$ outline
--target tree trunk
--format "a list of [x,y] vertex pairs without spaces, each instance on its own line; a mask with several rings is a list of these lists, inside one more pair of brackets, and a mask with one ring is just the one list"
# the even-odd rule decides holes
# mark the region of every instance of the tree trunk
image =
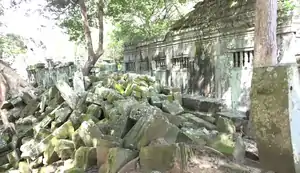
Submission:
[[103,14],[104,16],[103,9],[104,5],[103,0],[99,0],[98,5],[98,25],[99,33],[98,48],[96,52],[94,50],[92,40],[91,33],[88,21],[87,13],[87,9],[84,0],[79,0],[79,4],[80,6],[83,24],[85,37],[87,49],[88,51],[88,59],[82,69],[83,75],[85,76],[89,75],[90,72],[93,67],[100,57],[102,56],[103,52]]
[[[265,131],[272,127],[259,125],[266,122],[262,121],[260,117],[263,116],[268,119],[271,119],[275,116],[272,116],[272,110],[265,110],[261,114],[261,107],[257,106],[259,101],[260,104],[264,104],[259,99],[259,94],[252,94],[257,93],[258,89],[256,88],[262,87],[262,85],[265,81],[261,82],[259,76],[264,69],[259,67],[264,67],[273,66],[277,64],[277,43],[276,39],[277,19],[277,0],[256,0],[255,28],[254,42],[253,73],[251,87],[251,98],[250,121],[248,122],[247,129],[251,136],[252,136],[256,139],[260,160],[262,169],[273,169],[277,167],[272,166],[270,159],[273,161],[270,157],[275,156],[268,154],[274,152],[274,147],[269,138],[270,133]],[[260,131],[263,131],[267,134],[259,134]],[[270,100],[267,95],[265,99],[269,101]],[[265,148],[270,145],[269,149]],[[262,108],[266,108],[263,105]]]
[[258,67],[269,66],[277,64],[277,43],[276,39],[277,19],[277,0],[256,0],[255,30],[254,47],[254,56],[253,65],[254,67]]

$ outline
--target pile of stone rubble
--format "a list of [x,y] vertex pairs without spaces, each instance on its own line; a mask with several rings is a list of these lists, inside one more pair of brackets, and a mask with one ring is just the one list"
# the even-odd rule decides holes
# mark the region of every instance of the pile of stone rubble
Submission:
[[243,160],[246,154],[244,141],[235,140],[241,138],[236,132],[244,120],[233,120],[217,114],[220,109],[221,103],[209,101],[196,101],[191,97],[182,96],[180,89],[164,87],[148,76],[123,74],[114,74],[98,77],[91,76],[84,78],[76,72],[72,84],[59,80],[56,85],[42,93],[37,101],[19,97],[11,99],[4,107],[10,121],[16,125],[17,134],[12,136],[2,131],[0,138],[0,172],[20,172],[24,173],[35,172],[45,173],[58,172],[72,173],[85,172],[92,168],[101,173],[149,172],[153,171],[166,172],[183,172],[188,170],[188,164],[194,154],[194,148],[208,148],[229,157],[233,155],[235,159]]

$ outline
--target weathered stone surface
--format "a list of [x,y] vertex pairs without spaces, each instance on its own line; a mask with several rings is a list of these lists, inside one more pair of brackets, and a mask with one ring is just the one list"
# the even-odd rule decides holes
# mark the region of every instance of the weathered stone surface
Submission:
[[8,146],[7,139],[6,141],[4,136],[0,136],[0,153],[1,153],[8,150],[9,149]]
[[184,110],[183,108],[178,101],[172,101],[166,100],[162,102],[162,110],[173,115],[177,115],[185,111]]
[[185,108],[196,111],[203,112],[219,112],[220,110],[221,105],[222,107],[222,102],[219,100],[212,98],[206,98],[201,96],[197,96],[183,95],[182,99],[183,103],[182,104]]
[[245,162],[245,158],[246,148],[243,138],[242,139],[241,135],[239,135],[236,140],[235,145],[234,151],[233,152],[233,156],[236,162],[240,163],[244,163]]
[[93,143],[97,142],[97,141],[99,138],[100,140],[103,135],[98,127],[92,122],[84,121],[81,125],[78,130],[79,135],[85,144],[87,146],[92,147],[93,145]]
[[19,169],[20,173],[31,173],[31,171],[28,163],[24,162],[19,162]]
[[44,139],[51,134],[51,131],[46,129],[39,129],[39,131],[35,134],[34,138],[38,141],[40,141]]
[[56,137],[56,138],[61,139],[71,138],[73,133],[74,133],[74,128],[71,122],[72,121],[68,121],[66,122],[58,128],[54,130],[52,134]]
[[39,102],[35,101],[37,100],[32,100],[30,104],[26,105],[26,106],[22,111],[20,114],[20,117],[25,117],[31,115],[32,115],[38,110],[39,106]]
[[78,97],[71,87],[65,82],[61,80],[57,82],[56,86],[59,91],[61,95],[69,106],[73,109],[75,109],[77,105]]
[[24,158],[31,158],[33,160],[37,158],[41,153],[42,155],[42,152],[38,146],[38,142],[36,142],[36,141],[32,139],[21,146],[20,149],[22,153],[21,157]]
[[132,108],[140,103],[135,99],[133,98],[128,98],[130,99],[123,100],[119,100],[115,102],[114,101],[114,106],[117,108],[118,112],[122,114],[122,115],[129,116],[130,113]]
[[202,146],[203,146],[207,143],[209,136],[209,132],[205,129],[200,129],[186,128],[182,128],[180,133],[179,133],[177,137],[176,142],[183,142],[189,144],[196,144]]
[[78,71],[76,71],[75,73],[74,71],[73,84],[74,90],[79,96],[85,91],[84,80],[82,72]]
[[202,127],[204,127],[210,130],[214,130],[218,128],[213,124],[209,122],[197,117],[194,115],[189,113],[186,113],[181,115],[183,117],[193,124],[194,124],[195,128]]
[[70,108],[71,107],[63,107],[55,111],[55,121],[57,125],[58,126],[59,126],[65,122],[66,122],[68,118],[72,111]]
[[[162,161],[157,166],[167,169],[172,172],[179,172],[185,169],[187,159],[185,154],[186,144],[194,147],[205,148],[204,145],[208,145],[224,153],[230,154],[234,147],[231,131],[227,129],[221,136],[217,130],[215,113],[201,112],[191,112],[183,109],[180,102],[181,98],[180,90],[163,86],[146,76],[121,74],[109,74],[90,79],[92,83],[87,90],[80,94],[73,91],[64,90],[70,86],[57,89],[55,86],[46,91],[41,92],[39,102],[31,102],[19,104],[7,108],[8,114],[13,117],[9,120],[17,124],[17,135],[11,136],[6,132],[0,137],[3,141],[4,150],[0,152],[0,169],[5,171],[13,167],[19,168],[18,162],[26,159],[32,172],[50,173],[63,172],[93,172],[98,165],[99,171],[106,173],[113,172],[140,171],[139,160],[134,161],[133,158],[137,158],[138,154],[142,148],[150,147],[149,151],[154,151],[147,155],[148,161],[144,159],[144,168],[153,168],[157,160]],[[30,112],[20,119],[18,111]],[[77,101],[75,107],[73,96],[75,92]],[[28,111],[32,105],[37,105],[37,108]],[[156,151],[156,147],[165,147],[163,148]],[[158,103],[153,102],[155,97]],[[17,152],[20,147],[22,152]],[[127,164],[131,159],[133,162]],[[68,85],[65,81],[63,85]],[[2,133],[0,123],[0,133]]]
[[75,155],[74,164],[74,168],[81,168],[85,170],[92,166],[97,164],[97,158],[96,153],[97,155],[96,148],[90,147],[81,147],[76,151]]
[[299,73],[296,67],[282,66],[272,67],[254,68],[251,91],[251,115],[256,135],[256,139],[261,163],[264,169],[279,172],[289,172],[294,173],[295,171],[292,142],[291,137],[290,121],[289,114],[290,114],[289,105],[291,102],[289,99],[289,93],[293,91],[296,86],[293,86],[293,76],[297,75],[294,73]]
[[216,115],[213,113],[206,112],[190,111],[186,111],[184,112],[190,113],[196,116],[197,117],[209,122],[214,124],[216,121]]
[[46,164],[50,164],[58,160],[59,159],[56,152],[54,150],[56,143],[57,145],[58,139],[52,135],[49,135],[38,144],[39,146],[39,150],[42,151],[43,151],[43,158],[44,156],[43,163]]
[[167,133],[169,126],[169,124],[168,119],[163,116],[157,112],[156,113],[148,116],[141,117],[129,132],[125,135],[124,140],[124,144],[123,144],[126,148],[139,149],[144,146],[148,145],[151,141],[157,138],[162,137]]
[[19,160],[20,162],[20,155],[18,151],[15,150],[7,154],[7,157],[10,164],[15,168],[19,167],[18,166]]
[[148,116],[155,113],[155,111],[161,112],[161,110],[157,108],[152,106],[148,103],[146,102],[142,102],[142,103],[134,105],[131,110],[129,116],[132,119],[136,121],[140,119],[143,116]]
[[108,156],[106,156],[110,159],[107,159],[107,160],[103,166],[102,169],[100,168],[101,171],[98,172],[102,173],[118,173],[119,169],[121,168],[127,163],[137,156],[139,154],[135,151],[132,151],[128,149],[118,148],[111,148],[110,150],[109,148]]
[[95,104],[90,104],[92,105],[88,106],[87,113],[85,113],[91,116],[93,116],[99,119],[100,119],[102,115],[102,111],[101,107]]
[[188,160],[191,156],[192,153],[190,149],[186,145],[182,144],[170,144],[172,145],[168,145],[152,146],[142,147],[140,152],[139,154],[141,169],[144,172],[158,171],[163,172],[183,172],[187,170],[187,166]]
[[69,121],[71,121],[73,125],[74,129],[78,129],[83,121],[85,121],[87,116],[85,115],[88,115],[80,112],[81,111],[74,110],[71,114],[69,118]]
[[232,134],[236,132],[235,124],[229,119],[223,117],[219,117],[217,121],[217,127],[218,131]]
[[162,101],[158,95],[152,95],[154,96],[150,96],[150,104],[157,107],[161,109],[162,107]]
[[209,144],[209,146],[210,146],[220,152],[225,154],[232,155],[234,151],[235,145],[235,143],[233,141],[233,136],[229,134],[224,133],[220,133],[216,138],[211,140]]
[[73,151],[75,151],[75,147],[74,143],[70,140],[60,139],[55,146],[54,150],[57,154],[60,159],[65,160],[70,159],[68,158],[73,158],[75,152]]
[[181,106],[183,104],[182,99],[182,95],[180,91],[178,92],[172,92],[172,97],[173,95],[174,100],[178,101],[180,104]]

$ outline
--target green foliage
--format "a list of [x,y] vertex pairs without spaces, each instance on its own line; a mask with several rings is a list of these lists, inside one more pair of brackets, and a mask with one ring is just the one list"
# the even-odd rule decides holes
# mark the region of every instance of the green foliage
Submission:
[[288,13],[293,10],[294,10],[294,9],[296,5],[295,6],[295,1],[293,0],[279,0],[278,3],[279,8],[281,8],[284,13]]
[[17,55],[20,54],[26,53],[25,45],[22,38],[20,36],[13,34],[8,34],[6,35],[1,35],[0,38],[0,52],[6,55],[11,56]]
[[[56,20],[57,18],[58,26],[60,26],[69,35],[70,41],[74,41],[78,43],[82,43],[84,40],[84,29],[82,23],[82,19],[79,5],[67,4],[57,4],[57,2],[55,3],[49,3],[46,8],[54,15],[57,15]],[[87,8],[88,21],[91,28],[92,27],[97,27],[98,24],[96,18],[98,14],[97,9],[97,4],[96,4],[98,0],[85,0],[85,4]]]
[[[116,0],[105,1],[105,16],[111,18],[115,27],[111,32],[110,36],[111,38],[108,46],[110,53],[110,58],[119,59],[123,50],[123,43],[128,42],[133,42],[152,39],[152,38],[166,34],[170,25],[181,16],[178,7],[194,0]],[[66,33],[70,36],[70,40],[75,41],[82,44],[84,40],[84,33],[79,6],[78,5],[65,11],[63,16],[59,20],[59,26],[65,29]],[[97,27],[96,19],[98,14],[96,5],[99,0],[85,0],[88,12],[89,23],[91,27]],[[284,14],[285,15],[295,8],[294,0],[278,0],[278,4],[281,10],[278,15]],[[65,9],[56,5],[50,4],[50,7],[55,9],[55,11]],[[66,3],[62,6],[65,7]]]
[[[178,17],[178,11],[175,10],[179,4],[187,2],[186,1],[176,0],[171,0],[167,1],[161,0],[147,0],[149,1],[139,0],[134,1],[132,0],[110,0],[106,5],[105,12],[106,16],[112,18],[116,27],[116,28],[112,33],[112,40],[116,40],[117,38],[123,42],[130,42],[143,39],[148,39],[152,38],[156,36],[164,35],[168,30],[170,24],[175,13]],[[65,29],[67,34],[70,36],[70,40],[79,42],[83,41],[84,37],[83,27],[82,26],[80,10],[78,6],[77,6],[66,11],[64,17],[60,19],[59,26]],[[89,23],[91,27],[97,27],[96,16],[97,18],[97,8],[96,4],[97,0],[85,0],[88,11]],[[52,5],[51,8],[55,8],[57,12],[58,7]]]
[[129,1],[121,0],[111,0],[107,7],[107,13],[114,21],[117,28],[113,33],[114,36],[120,38],[125,42],[133,42],[139,40],[146,39],[150,39],[154,37],[163,35],[167,32],[170,25],[174,19],[174,14],[178,16],[178,11],[175,10],[179,4],[180,5],[181,1],[171,0],[167,1],[159,0],[150,0],[146,1],[142,0]]
[[123,44],[124,44],[123,40],[120,39],[120,37],[116,37],[113,32],[111,33],[110,34],[110,38],[111,38],[109,43],[108,46],[108,50],[106,51],[109,51],[108,58],[110,58],[118,61],[122,59],[122,56],[121,56],[123,52],[124,48]]
[[69,36],[70,41],[74,41],[79,43],[84,41],[84,31],[81,19],[81,16],[79,7],[75,7],[74,9],[70,9],[67,13],[64,18],[59,20],[58,23],[59,26],[65,30],[65,31]]

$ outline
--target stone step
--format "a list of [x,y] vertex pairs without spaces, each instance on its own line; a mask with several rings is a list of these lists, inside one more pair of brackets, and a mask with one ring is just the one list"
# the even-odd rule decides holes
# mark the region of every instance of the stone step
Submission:
[[190,110],[202,112],[211,112],[215,113],[216,112],[220,112],[220,111],[223,106],[223,102],[219,99],[214,98],[210,98],[201,96],[183,95],[182,97],[182,101],[183,107],[188,109]]

